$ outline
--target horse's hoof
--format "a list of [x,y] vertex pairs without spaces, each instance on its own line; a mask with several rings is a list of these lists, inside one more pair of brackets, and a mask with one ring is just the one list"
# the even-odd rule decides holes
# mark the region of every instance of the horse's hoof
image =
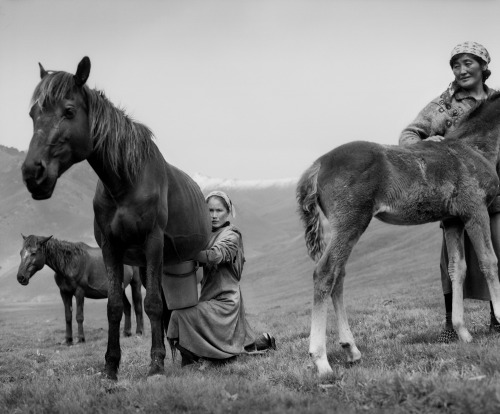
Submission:
[[152,364],[150,368],[148,373],[148,377],[159,375],[163,376],[164,374],[164,367],[156,364]]
[[86,342],[85,338],[80,338],[79,340],[78,338],[77,344],[81,344]]
[[107,368],[106,368],[102,374],[101,378],[104,380],[118,381],[116,380],[118,380],[116,371],[111,370]]
[[127,337],[131,337],[132,335],[132,333],[130,331],[126,332],[124,330],[124,336]]
[[166,376],[164,375],[157,374],[155,375],[148,376],[147,381],[149,383],[155,383],[166,382]]
[[73,340],[71,339],[66,339],[60,344],[68,346],[72,346],[73,344]]

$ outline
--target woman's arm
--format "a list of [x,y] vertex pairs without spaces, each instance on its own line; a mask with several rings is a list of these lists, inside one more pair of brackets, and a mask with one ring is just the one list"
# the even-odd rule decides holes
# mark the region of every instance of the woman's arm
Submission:
[[[442,141],[445,130],[443,127],[444,117],[439,111],[439,105],[433,101],[432,101],[418,114],[414,121],[407,126],[401,133],[399,140],[399,145],[404,146],[412,145],[423,140],[436,141]],[[443,118],[443,122],[440,122],[441,118]]]
[[241,245],[240,240],[240,235],[238,231],[233,230],[225,232],[227,233],[213,245],[210,249],[200,251],[194,259],[203,264],[217,264],[225,262],[232,262],[236,256]]

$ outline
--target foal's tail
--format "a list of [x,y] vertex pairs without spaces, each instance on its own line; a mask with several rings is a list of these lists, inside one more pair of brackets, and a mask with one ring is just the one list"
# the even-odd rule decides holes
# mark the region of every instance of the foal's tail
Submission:
[[318,160],[313,165],[304,172],[297,185],[296,196],[299,206],[298,211],[305,228],[305,240],[309,256],[315,261],[321,257],[325,247],[323,236],[323,227],[321,222],[320,209],[318,202],[317,184],[318,176],[321,164]]

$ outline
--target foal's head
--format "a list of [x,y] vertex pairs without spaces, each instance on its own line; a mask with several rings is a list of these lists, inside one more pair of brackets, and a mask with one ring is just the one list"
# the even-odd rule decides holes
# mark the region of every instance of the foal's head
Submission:
[[22,167],[23,178],[28,189],[34,199],[46,199],[51,197],[57,181],[58,177],[74,164],[85,159],[91,154],[93,147],[88,119],[88,110],[86,102],[87,87],[85,85],[90,72],[90,60],[85,56],[79,64],[75,75],[60,71],[56,72],[48,72],[40,64],[40,73],[41,79],[34,92],[31,103],[30,115],[33,121],[34,132],[27,155]]
[[23,245],[20,254],[21,258],[21,262],[19,266],[17,277],[18,282],[23,285],[28,285],[30,278],[38,271],[44,267],[46,260],[45,253],[43,249],[44,244],[53,237],[51,236],[46,237],[31,235],[27,237],[23,236]]

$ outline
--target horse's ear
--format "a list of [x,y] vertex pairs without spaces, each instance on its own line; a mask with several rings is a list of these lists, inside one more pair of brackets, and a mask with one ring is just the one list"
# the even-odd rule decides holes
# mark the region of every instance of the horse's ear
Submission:
[[42,80],[46,75],[47,77],[48,73],[43,67],[41,63],[37,63],[39,64],[40,72],[40,76]]
[[27,237],[25,236],[21,233],[21,235],[24,241],[25,240],[26,240]]
[[84,85],[89,77],[91,65],[90,60],[86,55],[80,62],[77,69],[76,73],[74,76],[74,78],[76,85],[80,87]]
[[52,236],[42,237],[39,242],[41,246],[42,245],[46,243],[46,242],[50,240],[53,236],[51,235]]

